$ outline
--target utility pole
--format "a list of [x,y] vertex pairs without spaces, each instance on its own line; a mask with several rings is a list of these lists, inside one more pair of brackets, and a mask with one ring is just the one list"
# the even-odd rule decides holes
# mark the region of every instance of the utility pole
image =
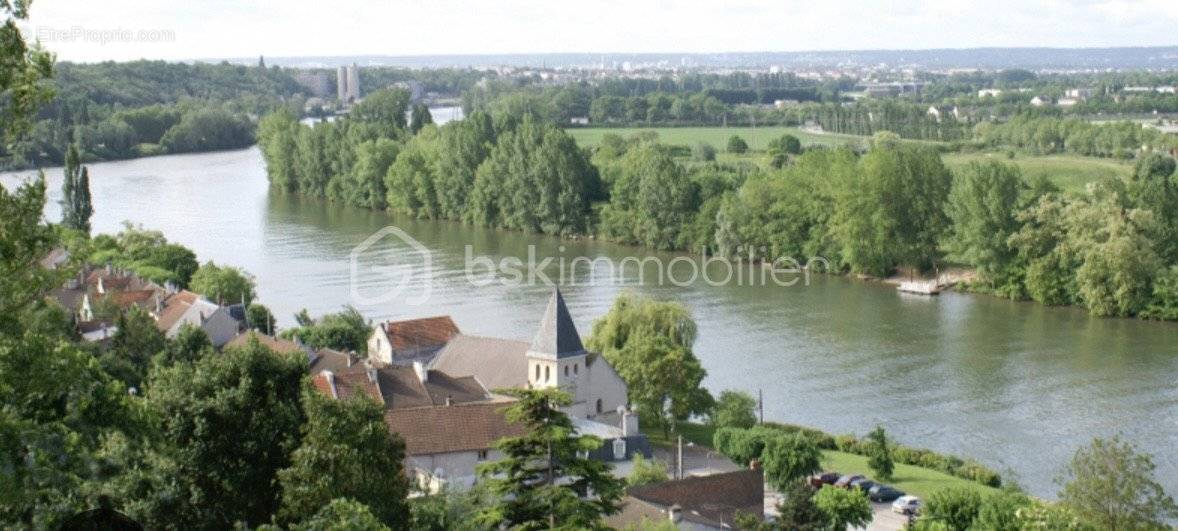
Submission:
[[682,435],[677,436],[677,462],[676,479],[683,479],[683,442]]
[[760,424],[764,424],[764,411],[763,392],[760,387],[758,390],[758,402],[759,418]]

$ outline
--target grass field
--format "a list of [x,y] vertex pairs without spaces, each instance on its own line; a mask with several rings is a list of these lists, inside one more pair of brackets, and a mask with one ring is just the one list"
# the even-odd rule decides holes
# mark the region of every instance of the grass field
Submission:
[[[999,490],[975,482],[959,478],[933,470],[904,464],[896,463],[892,481],[886,482],[905,492],[925,499],[934,492],[951,487],[960,487],[976,491],[984,495],[994,493]],[[659,431],[642,427],[649,441],[655,446],[670,447],[676,435],[682,435],[685,442],[690,442],[700,446],[711,447],[714,430],[707,425],[691,422],[680,422],[669,440]],[[823,471],[836,471],[843,474],[859,474],[871,477],[871,471],[867,464],[867,457],[833,450],[823,451]]]
[[842,145],[848,142],[861,143],[865,141],[865,137],[831,134],[818,134],[787,127],[663,127],[661,128],[575,128],[566,130],[581,146],[595,146],[605,134],[617,134],[624,137],[640,132],[653,131],[658,134],[660,142],[666,144],[692,146],[699,142],[708,143],[719,151],[724,151],[730,136],[737,135],[744,139],[751,150],[764,150],[770,140],[787,133],[794,135],[804,144]]
[[1018,155],[1013,159],[1009,159],[1002,153],[949,153],[942,156],[945,164],[955,171],[971,162],[993,160],[1018,165],[1027,179],[1042,175],[1066,191],[1082,191],[1087,184],[1106,176],[1126,177],[1132,170],[1131,163],[1109,159],[1063,155],[1041,156]]

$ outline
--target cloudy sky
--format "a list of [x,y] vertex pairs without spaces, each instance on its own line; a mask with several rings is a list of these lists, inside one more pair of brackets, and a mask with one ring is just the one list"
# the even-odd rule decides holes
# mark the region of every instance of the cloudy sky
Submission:
[[35,0],[25,30],[64,60],[79,61],[232,57],[378,54],[395,55],[563,52],[694,52],[952,48],[994,46],[1100,47],[1178,45],[1178,0],[805,0],[389,0],[385,1],[261,0]]

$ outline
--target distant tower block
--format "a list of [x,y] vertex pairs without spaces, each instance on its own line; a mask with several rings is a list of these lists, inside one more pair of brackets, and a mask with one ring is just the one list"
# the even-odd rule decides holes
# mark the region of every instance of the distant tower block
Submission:
[[337,72],[337,97],[342,102],[347,102],[349,94],[348,85],[348,69],[344,66],[339,66]]
[[360,91],[359,68],[357,64],[353,63],[354,64],[347,68],[347,93],[349,101],[359,101],[361,95]]

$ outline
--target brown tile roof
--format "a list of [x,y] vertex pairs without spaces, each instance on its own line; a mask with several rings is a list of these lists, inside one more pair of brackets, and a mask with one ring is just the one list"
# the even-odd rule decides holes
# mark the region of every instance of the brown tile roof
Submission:
[[310,372],[313,376],[324,371],[341,372],[361,363],[361,360],[354,358],[347,353],[325,348],[317,351],[314,358],[310,361]]
[[388,337],[392,348],[397,351],[414,351],[419,349],[440,347],[460,333],[458,328],[449,316],[437,316],[408,320],[387,322],[383,326]]
[[199,298],[197,294],[186,290],[182,290],[167,297],[163,302],[163,308],[157,317],[157,328],[163,331],[168,331],[180,320],[187,311]]
[[[761,470],[740,470],[731,472],[685,478],[627,489],[627,497],[664,508],[679,504],[684,519],[711,524],[732,523],[738,511],[763,516],[764,506],[764,478]],[[633,515],[627,516],[625,510],[608,521],[610,525],[626,524]]]
[[[492,399],[486,389],[473,377],[453,377],[435,370],[429,371],[427,381],[422,383],[413,367],[389,365],[370,369],[367,363],[358,363],[335,371],[313,371],[315,384],[325,395],[332,396],[332,386],[336,397],[343,399],[351,396],[364,395],[383,404],[388,409],[402,409],[445,405],[448,399],[453,404],[486,401]],[[369,370],[375,371],[376,385],[371,380]]]
[[511,403],[507,400],[417,408],[387,410],[386,421],[393,432],[400,434],[405,441],[408,456],[492,449],[500,438],[519,436],[525,433],[524,425],[509,422],[504,415],[504,409]]
[[462,335],[453,338],[438,354],[431,364],[431,368],[453,375],[469,375],[475,377],[491,391],[502,388],[521,388],[527,386],[527,363],[526,354],[530,343],[520,341]]
[[285,339],[277,338],[251,330],[236,336],[227,343],[223,348],[235,348],[248,346],[251,339],[256,338],[261,344],[278,353],[288,353],[295,352],[304,353],[306,352],[301,346],[294,342]]
[[118,307],[124,309],[128,308],[132,305],[146,306],[149,304],[155,305],[153,298],[158,294],[156,290],[148,289],[144,290],[124,291],[111,293],[108,295]]

